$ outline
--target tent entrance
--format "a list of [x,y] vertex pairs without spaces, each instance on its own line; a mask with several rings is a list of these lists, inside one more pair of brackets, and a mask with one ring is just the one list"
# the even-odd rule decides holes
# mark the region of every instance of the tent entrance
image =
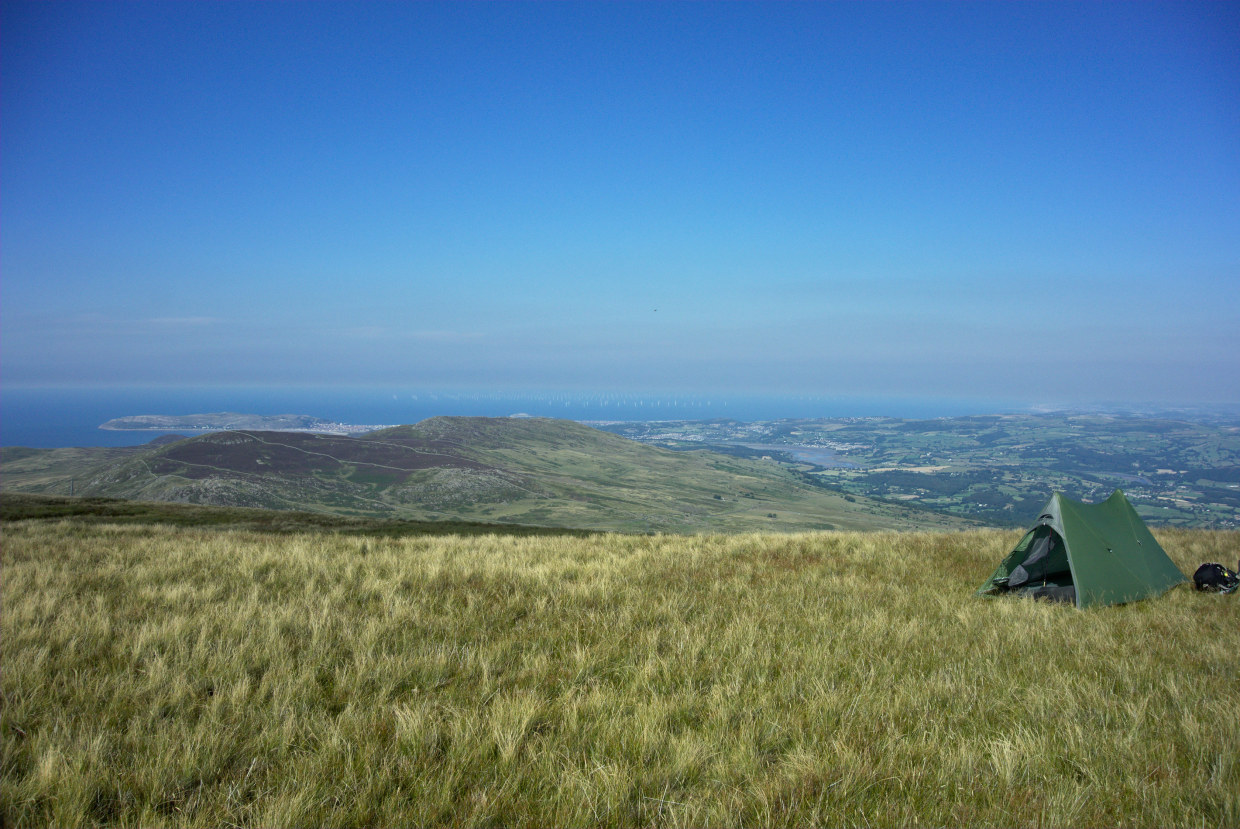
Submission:
[[986,592],[993,594],[1008,593],[1076,604],[1076,590],[1068,558],[1067,548],[1061,536],[1051,526],[1041,525],[1029,531],[1004,561]]

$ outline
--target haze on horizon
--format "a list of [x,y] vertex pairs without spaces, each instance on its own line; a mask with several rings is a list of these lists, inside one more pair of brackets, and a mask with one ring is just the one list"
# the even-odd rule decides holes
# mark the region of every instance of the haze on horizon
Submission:
[[0,377],[5,385],[394,383],[409,387],[596,388],[736,393],[766,392],[1222,403],[1240,402],[1240,6],[1228,3],[41,3],[0,4]]

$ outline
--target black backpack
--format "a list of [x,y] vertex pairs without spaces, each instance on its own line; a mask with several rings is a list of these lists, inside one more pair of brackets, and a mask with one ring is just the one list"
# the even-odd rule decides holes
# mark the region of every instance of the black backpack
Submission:
[[1240,588],[1240,578],[1236,573],[1217,563],[1207,563],[1200,566],[1194,574],[1193,578],[1196,590],[1224,593],[1230,593]]

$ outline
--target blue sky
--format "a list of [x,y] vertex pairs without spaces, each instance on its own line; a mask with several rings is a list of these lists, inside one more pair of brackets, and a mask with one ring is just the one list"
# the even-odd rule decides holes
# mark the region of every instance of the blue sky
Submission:
[[6,384],[339,384],[942,396],[1201,403],[1240,402],[1240,6],[1227,3],[759,3],[2,3],[0,18],[0,379]]

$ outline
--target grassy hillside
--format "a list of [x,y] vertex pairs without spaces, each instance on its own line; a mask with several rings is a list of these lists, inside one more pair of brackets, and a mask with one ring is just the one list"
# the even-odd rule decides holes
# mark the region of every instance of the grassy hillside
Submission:
[[359,536],[402,537],[450,534],[464,536],[492,534],[501,530],[505,535],[587,536],[589,531],[558,528],[511,525],[500,527],[494,524],[457,521],[412,521],[397,519],[343,516],[303,511],[211,506],[101,498],[53,496],[19,493],[1,493],[0,498],[0,520],[7,522],[19,521],[71,519],[82,526],[109,525],[157,525],[203,529],[250,531],[281,534],[326,533]]
[[970,525],[961,519],[838,493],[815,484],[809,477],[770,463],[733,458],[710,452],[674,452],[638,443],[569,421],[541,419],[434,418],[414,426],[402,426],[357,437],[249,431],[218,432],[165,445],[120,449],[5,450],[2,481],[5,491],[79,495],[276,509],[298,509],[354,516],[377,516],[418,520],[447,520],[627,531],[728,532],[755,530],[958,528]]
[[[1157,600],[1097,611],[971,596],[1018,534],[1005,532],[651,536],[388,535],[276,532],[46,517],[4,523],[0,820],[5,825],[961,825],[1240,825],[1239,596],[1200,595],[1183,586]],[[1237,533],[1168,531],[1158,537],[1182,569],[1236,558]]]

